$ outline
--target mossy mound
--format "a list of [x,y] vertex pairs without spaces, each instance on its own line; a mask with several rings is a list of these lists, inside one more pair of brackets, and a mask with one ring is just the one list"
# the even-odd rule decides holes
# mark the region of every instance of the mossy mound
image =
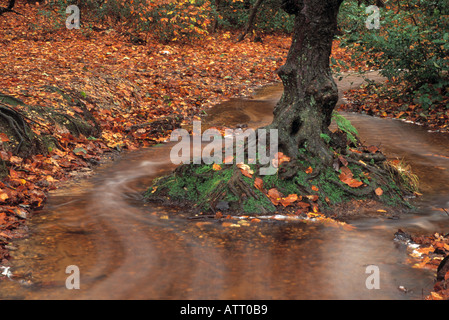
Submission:
[[158,201],[168,205],[173,205],[188,209],[193,214],[219,211],[224,214],[241,215],[251,214],[258,215],[287,210],[294,213],[317,212],[331,213],[334,208],[354,200],[376,201],[384,206],[399,208],[411,208],[406,196],[416,191],[416,183],[412,175],[407,175],[395,164],[386,160],[380,152],[370,153],[361,148],[348,150],[346,154],[335,153],[334,166],[322,167],[319,161],[309,155],[305,149],[300,150],[299,159],[282,162],[274,175],[258,175],[260,167],[254,163],[244,167],[236,165],[199,165],[191,164],[181,165],[173,173],[155,180],[152,185],[144,194],[146,201]]

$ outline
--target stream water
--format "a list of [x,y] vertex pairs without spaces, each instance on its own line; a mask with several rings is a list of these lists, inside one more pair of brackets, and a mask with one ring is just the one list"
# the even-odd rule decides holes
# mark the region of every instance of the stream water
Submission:
[[[154,178],[168,172],[175,167],[169,162],[170,143],[126,154],[116,161],[100,167],[91,178],[72,183],[55,191],[50,195],[46,207],[29,221],[31,237],[14,242],[18,249],[12,252],[14,258],[11,272],[23,276],[18,280],[3,279],[0,283],[0,298],[5,299],[422,299],[433,287],[434,272],[412,268],[405,249],[392,240],[398,228],[413,232],[449,232],[449,219],[438,208],[447,207],[449,200],[449,136],[437,133],[431,133],[419,126],[390,119],[380,119],[359,114],[343,113],[359,131],[362,139],[369,144],[380,145],[388,157],[405,159],[420,178],[423,196],[416,200],[417,210],[398,219],[376,218],[353,220],[354,230],[332,227],[317,223],[275,221],[255,223],[240,227],[224,227],[215,222],[203,223],[161,214],[169,209],[142,202],[141,194]],[[219,124],[235,125],[242,122],[254,128],[270,121],[273,107],[283,89],[275,85],[260,91],[251,100],[235,99],[211,109],[208,119],[210,125]],[[68,290],[66,286],[66,268],[70,265],[78,266],[80,273],[80,289]],[[367,265],[377,265],[380,273],[380,289],[367,289]],[[405,287],[408,293],[398,290],[399,286]]]

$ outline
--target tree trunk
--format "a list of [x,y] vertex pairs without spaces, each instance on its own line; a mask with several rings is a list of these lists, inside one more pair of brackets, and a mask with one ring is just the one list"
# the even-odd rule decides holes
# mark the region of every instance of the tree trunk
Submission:
[[250,13],[247,24],[244,30],[237,40],[239,42],[243,41],[243,40],[248,33],[251,32],[259,8],[263,2],[263,0],[257,0],[250,12]]
[[0,7],[0,15],[1,15],[7,12],[12,12],[17,13],[17,12],[13,10],[15,4],[15,0],[9,0],[8,6],[6,7]]
[[274,109],[274,118],[270,128],[278,129],[279,139],[279,149],[291,157],[297,157],[299,148],[304,147],[315,156],[319,157],[324,164],[330,164],[332,160],[332,154],[321,136],[322,133],[329,134],[330,132],[328,128],[331,122],[331,116],[338,99],[338,90],[331,73],[329,62],[333,40],[337,27],[337,16],[342,0],[283,0],[283,9],[291,14],[295,14],[295,22],[293,38],[285,65],[281,67],[278,73],[284,85],[284,94]]
[[219,18],[218,16],[220,13],[221,0],[215,0],[215,6],[217,15],[214,19],[213,23],[212,24],[212,33],[215,33],[218,27],[218,22]]

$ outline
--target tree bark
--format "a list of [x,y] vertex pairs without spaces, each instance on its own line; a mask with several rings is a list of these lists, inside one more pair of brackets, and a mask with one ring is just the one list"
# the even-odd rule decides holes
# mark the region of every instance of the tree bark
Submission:
[[274,119],[269,128],[278,129],[279,141],[279,149],[291,157],[297,157],[299,148],[304,147],[313,155],[319,157],[324,164],[330,164],[332,160],[332,154],[329,148],[320,135],[330,133],[328,128],[331,122],[331,116],[338,99],[338,90],[331,73],[329,63],[334,35],[337,30],[337,17],[340,5],[344,0],[283,0],[283,9],[291,14],[295,14],[295,23],[292,43],[285,64],[279,69],[278,74],[284,84],[284,93],[274,110]]

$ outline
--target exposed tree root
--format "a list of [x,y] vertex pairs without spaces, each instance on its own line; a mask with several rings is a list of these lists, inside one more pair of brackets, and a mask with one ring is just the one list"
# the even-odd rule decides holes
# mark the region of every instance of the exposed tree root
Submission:
[[23,116],[15,110],[7,106],[6,104],[0,103],[0,117],[4,119],[17,144],[14,148],[14,153],[17,154],[27,155],[34,150],[39,149],[41,147],[38,140],[26,121],[25,121]]

